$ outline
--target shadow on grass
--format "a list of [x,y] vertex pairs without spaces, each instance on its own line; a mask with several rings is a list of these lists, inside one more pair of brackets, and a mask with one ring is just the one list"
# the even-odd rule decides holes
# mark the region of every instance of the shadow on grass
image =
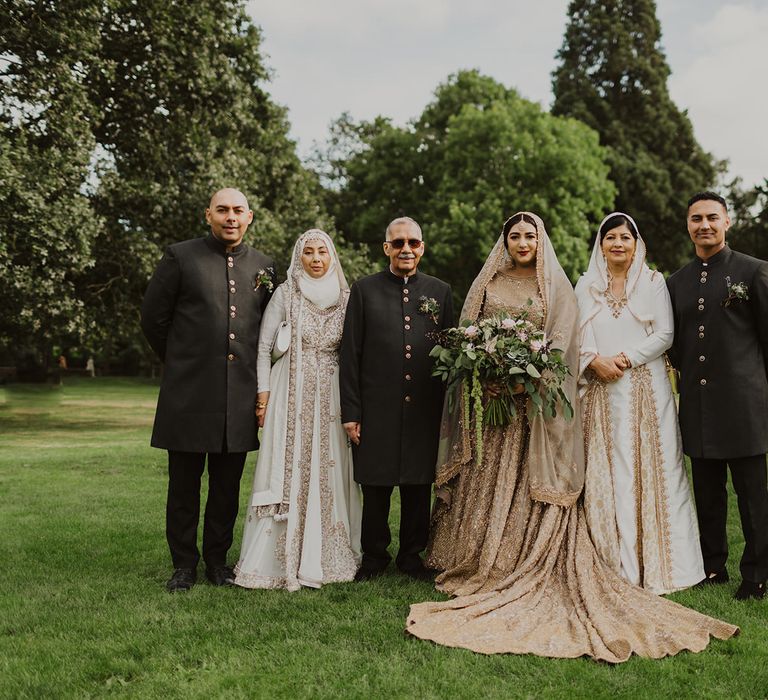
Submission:
[[75,416],[69,418],[42,413],[31,413],[27,415],[11,414],[0,408],[0,433],[11,432],[18,434],[33,432],[79,432],[86,431],[95,432],[132,429],[132,428],[150,424],[143,415],[141,421],[128,421],[106,420],[102,418],[85,418],[81,416]]

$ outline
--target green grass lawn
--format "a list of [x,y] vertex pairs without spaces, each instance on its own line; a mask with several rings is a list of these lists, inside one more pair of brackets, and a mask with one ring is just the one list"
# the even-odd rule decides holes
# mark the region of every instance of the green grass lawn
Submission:
[[[414,582],[393,573],[371,583],[334,585],[295,593],[214,588],[202,582],[186,595],[168,595],[163,586],[171,570],[164,534],[166,454],[148,446],[157,387],[143,380],[67,379],[64,387],[12,386],[0,390],[0,698],[125,697],[338,698],[511,698],[768,697],[768,601],[739,603],[731,599],[739,579],[737,561],[743,544],[734,499],[730,507],[729,528],[732,547],[730,585],[675,594],[674,600],[741,626],[741,635],[727,642],[713,641],[707,651],[656,661],[637,658],[615,667],[586,660],[556,660],[510,655],[487,657],[405,637],[404,624],[410,603],[441,598],[429,584]],[[255,459],[249,457],[240,502],[246,503]],[[236,560],[242,528],[241,517],[230,559]]]

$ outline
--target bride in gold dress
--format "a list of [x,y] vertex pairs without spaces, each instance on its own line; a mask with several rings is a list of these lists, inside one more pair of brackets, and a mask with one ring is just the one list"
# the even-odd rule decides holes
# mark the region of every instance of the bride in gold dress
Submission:
[[426,564],[441,571],[435,586],[456,598],[445,602],[425,602],[411,606],[406,629],[410,634],[448,646],[465,648],[482,653],[530,653],[542,656],[570,658],[585,656],[613,663],[626,661],[632,653],[655,659],[684,650],[702,651],[712,636],[725,640],[738,632],[738,628],[655,595],[626,582],[600,560],[591,541],[579,497],[584,483],[583,437],[576,388],[578,372],[578,308],[572,287],[558,262],[541,218],[529,212],[520,212],[505,222],[501,235],[469,292],[460,318],[473,320],[502,313],[515,315],[525,310],[563,352],[572,373],[563,386],[576,412],[570,421],[559,412],[552,420],[539,415],[528,422],[523,399],[517,397],[517,416],[508,426],[483,428],[483,460],[475,466],[470,426],[464,423],[459,402],[446,400],[436,478],[436,504]]

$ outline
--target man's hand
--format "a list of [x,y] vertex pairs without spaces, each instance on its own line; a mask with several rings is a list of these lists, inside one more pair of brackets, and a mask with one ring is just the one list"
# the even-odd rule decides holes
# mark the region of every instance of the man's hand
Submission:
[[347,423],[343,423],[343,427],[347,434],[349,439],[356,445],[360,445],[360,435],[361,437],[360,422],[349,422]]
[[260,428],[264,426],[266,412],[270,394],[268,390],[267,392],[261,392],[257,394],[257,400],[255,412],[258,425]]
[[597,376],[601,380],[605,382],[612,382],[620,379],[623,375],[623,367],[619,365],[614,357],[606,357],[598,355],[590,364],[589,367]]

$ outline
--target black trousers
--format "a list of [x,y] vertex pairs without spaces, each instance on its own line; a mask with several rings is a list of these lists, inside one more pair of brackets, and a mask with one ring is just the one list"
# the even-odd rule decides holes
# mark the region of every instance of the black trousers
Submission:
[[[200,553],[197,547],[197,534],[200,510],[201,478],[205,467],[206,453],[169,451],[169,481],[166,514],[166,534],[174,568],[195,568],[200,558]],[[204,517],[203,538],[203,558],[209,568],[226,565],[226,555],[232,543],[234,525],[238,514],[240,482],[247,453],[236,453],[208,454],[208,476],[209,488]]]
[[[431,492],[431,484],[420,485],[399,485],[401,505],[399,537],[399,551],[396,558],[396,564],[399,569],[406,571],[417,569],[423,565],[419,555],[427,546],[429,529]],[[387,567],[391,559],[387,549],[391,541],[391,535],[388,522],[391,496],[394,486],[374,486],[362,485],[363,501],[361,544],[363,553],[362,568],[379,571]]]
[[730,466],[732,480],[736,493],[745,545],[740,564],[742,580],[758,583],[768,580],[768,473],[765,454],[750,457],[726,460],[692,459],[693,484],[705,572],[709,574],[725,569],[728,553],[728,545],[726,533],[727,507],[727,467]]

